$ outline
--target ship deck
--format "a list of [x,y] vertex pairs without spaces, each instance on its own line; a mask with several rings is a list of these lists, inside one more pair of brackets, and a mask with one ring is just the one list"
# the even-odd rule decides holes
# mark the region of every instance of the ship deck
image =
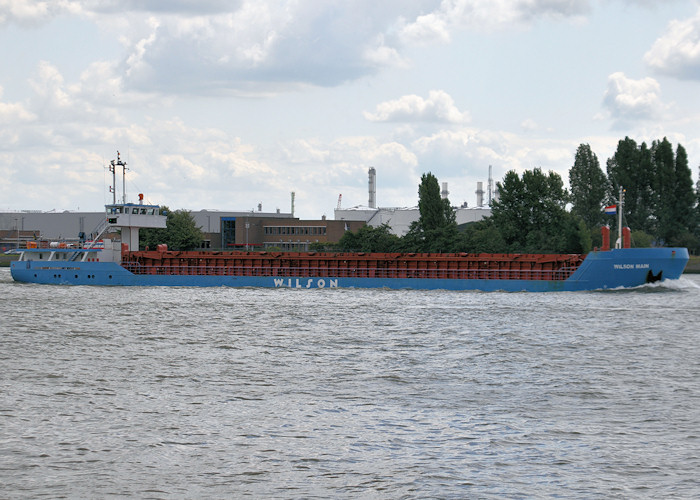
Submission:
[[213,252],[141,251],[124,253],[121,266],[135,274],[168,275],[228,276],[309,277],[368,278],[417,278],[426,279],[537,280],[556,281],[565,280],[577,270],[585,257],[577,254],[491,254],[369,253]]

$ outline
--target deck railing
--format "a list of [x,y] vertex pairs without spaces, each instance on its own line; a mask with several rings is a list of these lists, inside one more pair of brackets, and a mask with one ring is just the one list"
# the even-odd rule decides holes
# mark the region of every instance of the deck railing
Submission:
[[565,280],[575,272],[578,267],[565,267],[555,270],[531,269],[404,269],[362,268],[266,267],[231,266],[186,266],[144,265],[137,262],[122,262],[122,266],[134,274],[167,275],[224,276],[285,277],[322,278],[367,278],[390,279],[410,278],[425,279],[453,279],[464,280],[471,279],[512,280],[531,280],[556,281]]

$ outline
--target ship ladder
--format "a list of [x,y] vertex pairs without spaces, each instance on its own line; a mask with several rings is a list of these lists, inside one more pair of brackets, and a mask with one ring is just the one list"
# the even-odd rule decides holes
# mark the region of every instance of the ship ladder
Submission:
[[[99,240],[102,235],[106,232],[110,225],[107,219],[105,217],[92,232],[96,235],[88,245],[83,248],[85,249],[91,249]],[[82,252],[74,252],[68,261],[75,261]]]

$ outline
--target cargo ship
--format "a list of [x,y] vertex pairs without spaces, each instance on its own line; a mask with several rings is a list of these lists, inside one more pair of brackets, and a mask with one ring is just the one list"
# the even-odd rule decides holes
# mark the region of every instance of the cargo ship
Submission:
[[[105,216],[93,240],[74,246],[62,243],[44,244],[29,242],[29,248],[19,250],[19,259],[11,263],[11,276],[17,282],[65,285],[133,286],[262,287],[306,289],[311,288],[366,288],[504,291],[574,291],[625,288],[681,277],[689,258],[687,248],[630,248],[630,233],[628,228],[619,231],[616,248],[610,248],[610,230],[603,226],[603,247],[586,254],[384,253],[276,252],[171,251],[162,245],[152,250],[139,250],[139,228],[166,228],[166,217],[157,205],[146,205],[140,195],[140,203],[114,203],[106,205]],[[100,237],[117,231],[121,232],[120,241]]]
[[18,282],[69,285],[138,286],[208,286],[306,288],[361,288],[532,291],[572,291],[635,287],[647,283],[680,277],[689,258],[687,248],[628,248],[628,238],[624,235],[622,248],[608,248],[604,241],[604,247],[586,254],[553,254],[381,253],[172,251],[163,246],[153,250],[139,250],[138,229],[146,227],[165,227],[166,216],[160,215],[158,205],[115,204],[106,206],[103,233],[107,228],[121,229],[121,242],[99,237],[75,247],[63,243],[43,244],[29,242],[29,248],[19,250],[19,259],[11,263],[11,276]]
[[69,285],[138,286],[211,286],[301,288],[364,288],[508,291],[574,291],[634,287],[647,283],[680,277],[688,260],[688,253],[686,248],[627,248],[593,251],[586,255],[504,254],[420,254],[281,252],[181,252],[164,250],[150,251],[121,251],[113,247],[112,242],[105,240],[102,248],[54,248],[21,250],[19,260],[11,262],[11,275],[16,282]]

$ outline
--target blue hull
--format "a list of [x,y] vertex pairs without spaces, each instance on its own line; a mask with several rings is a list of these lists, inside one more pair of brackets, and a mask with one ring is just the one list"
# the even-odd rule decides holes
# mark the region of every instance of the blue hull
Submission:
[[525,280],[382,278],[316,277],[212,276],[206,275],[147,275],[133,274],[116,263],[102,262],[55,262],[24,260],[11,262],[11,273],[14,280],[19,282],[68,285],[128,286],[185,286],[208,287],[216,286],[284,288],[358,288],[423,289],[501,291],[530,291],[535,292],[592,290],[639,286],[654,280],[676,279],[680,277],[688,261],[688,251],[684,248],[633,248],[589,253],[581,265],[568,279],[559,281]]

